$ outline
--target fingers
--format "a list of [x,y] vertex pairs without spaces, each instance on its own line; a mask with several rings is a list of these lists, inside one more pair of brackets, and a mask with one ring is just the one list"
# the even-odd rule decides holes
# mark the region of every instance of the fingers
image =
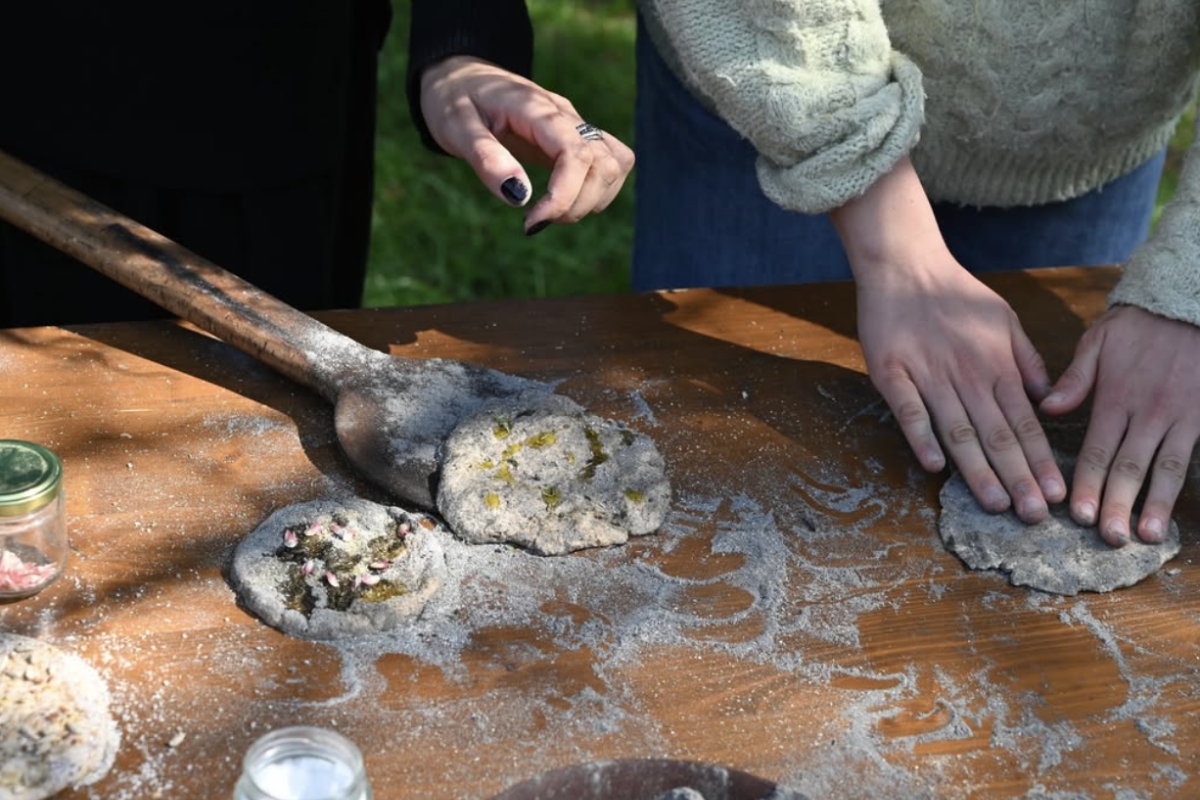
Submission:
[[[1048,506],[1042,490],[1042,483],[1054,488],[1058,471],[1047,440],[1020,383],[1012,375],[1000,380],[990,393],[979,392],[968,385],[959,390],[960,397],[955,404],[951,427],[943,436],[949,443],[952,457],[983,506],[989,510],[1002,511],[1011,505],[1019,518],[1028,523],[1041,522],[1048,514]],[[1056,487],[1059,498],[1066,493],[1059,476]]]
[[523,207],[531,198],[531,182],[525,170],[517,159],[481,124],[465,124],[455,132],[455,138],[469,140],[462,143],[464,158],[471,166],[483,184],[498,197],[514,207]]
[[1186,479],[1188,466],[1196,436],[1176,433],[1168,436],[1161,447],[1154,465],[1150,485],[1142,509],[1137,528],[1138,537],[1149,543],[1158,543],[1165,540],[1172,510]]
[[915,454],[927,470],[940,470],[948,459],[955,464],[983,509],[996,513],[1012,508],[1024,522],[1039,522],[1049,514],[1048,503],[1064,499],[1066,486],[1027,392],[1045,391],[1050,383],[1041,359],[1008,305],[951,261],[944,271],[934,270],[936,291],[914,292],[912,303],[896,304],[894,286],[865,282],[859,286],[860,335],[870,376],[888,402]]
[[998,391],[998,399],[1019,441],[1044,500],[1049,503],[1058,503],[1067,498],[1066,484],[1043,428],[1029,399],[1041,400],[1050,393],[1050,380],[1044,361],[1021,327],[1014,314],[1011,326],[1016,364],[1024,386],[1025,394],[1014,392],[1012,387]]
[[896,418],[908,443],[924,469],[930,472],[939,472],[946,466],[946,459],[933,428],[932,421],[920,394],[908,373],[902,367],[892,366],[879,376],[871,375],[878,389]]
[[579,128],[584,122],[569,100],[486,61],[464,56],[452,56],[426,69],[421,78],[421,109],[431,134],[446,152],[465,159],[492,193],[515,207],[525,206],[532,198],[532,186],[522,162],[552,166],[546,194],[530,208],[525,218],[525,233],[535,234],[551,223],[572,223],[608,207],[622,187],[634,161],[632,151],[615,137],[606,133],[597,138],[583,138]]
[[907,441],[925,469],[936,472],[944,467],[946,458],[941,442],[983,508],[995,514],[1013,507],[1024,522],[1039,522],[1048,515],[1047,494],[1054,502],[1063,499],[1066,489],[1048,442],[1020,384],[1014,379],[997,385],[993,395],[943,382],[925,381],[925,396],[906,372],[895,367],[875,382],[898,420]]
[[1168,430],[1154,419],[1131,419],[1122,413],[1114,411],[1095,415],[1085,438],[1077,464],[1072,490],[1071,514],[1079,524],[1096,524],[1102,538],[1112,546],[1122,546],[1132,540],[1131,522],[1137,498],[1147,482],[1148,486],[1135,534],[1144,541],[1154,543],[1164,541],[1172,510],[1184,483],[1191,454],[1197,438],[1197,433],[1180,424]]
[[1041,410],[1054,415],[1065,414],[1077,408],[1086,398],[1095,384],[1098,372],[1099,359],[1102,349],[1103,337],[1088,332],[1080,341],[1073,359],[1049,393],[1040,403]]
[[1050,393],[1050,379],[1043,359],[1013,315],[1011,333],[1013,340],[1013,354],[1027,394],[1039,401]]
[[548,223],[567,224],[577,222],[587,215],[605,210],[617,195],[634,163],[634,153],[612,134],[602,133],[596,138],[584,138],[578,129],[584,124],[578,116],[565,113],[552,119],[548,119],[534,132],[540,150],[553,158],[553,167],[544,196],[535,204],[526,217],[526,234],[542,230]]
[[951,389],[930,396],[934,418],[938,423],[939,433],[953,461],[982,507],[992,513],[1002,512],[1012,507],[1012,499],[1000,481],[985,451],[979,436],[979,430],[989,430],[993,434],[988,438],[997,439],[986,414],[981,415],[982,429],[976,426],[957,392]]
[[1066,496],[1066,485],[1045,432],[1025,391],[1015,380],[1002,380],[995,389],[995,401],[1003,417],[992,421],[993,437],[984,439],[989,458],[1013,500],[1018,516],[1027,523],[1041,522],[1049,515],[1048,503],[1062,501]]
[[[1064,391],[1064,407],[1080,402],[1090,389],[1094,391],[1091,416],[1076,467],[1071,496],[1071,515],[1082,524],[1096,524],[1103,539],[1116,547],[1129,542],[1134,535],[1147,542],[1160,542],[1165,536],[1171,512],[1186,477],[1192,452],[1200,436],[1200,412],[1194,400],[1200,392],[1200,376],[1193,367],[1200,358],[1200,328],[1129,306],[1114,306],[1085,333],[1071,366],[1071,374],[1059,382]],[[1136,530],[1131,527],[1134,507],[1142,490],[1145,494]],[[1057,407],[1048,397],[1042,407]]]

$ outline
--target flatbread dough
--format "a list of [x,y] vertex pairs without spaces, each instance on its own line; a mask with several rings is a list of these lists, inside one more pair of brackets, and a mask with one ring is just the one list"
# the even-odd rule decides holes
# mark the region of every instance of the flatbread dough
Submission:
[[[1147,544],[1136,539],[1122,547],[1112,547],[1101,538],[1097,528],[1080,526],[1070,518],[1067,503],[1051,506],[1049,518],[1038,525],[1026,525],[1011,511],[992,515],[980,507],[960,474],[955,474],[945,485],[940,494],[942,511],[939,522],[940,535],[946,547],[972,569],[1005,571],[1011,583],[1061,595],[1075,595],[1081,591],[1104,592],[1133,585],[1156,571],[1180,551],[1179,531],[1175,521],[1171,521],[1166,540],[1160,544]],[[1069,485],[1074,462],[1060,457],[1059,461]]]
[[111,769],[120,741],[120,732],[110,714],[108,687],[96,672],[80,658],[44,642],[17,635],[0,633],[0,800],[42,800],[70,787],[86,786],[99,780]]
[[273,513],[239,544],[232,559],[231,582],[241,603],[271,626],[298,637],[327,640],[385,631],[419,615],[428,599],[444,584],[446,569],[443,549],[434,532],[440,525],[427,516],[357,498],[322,500],[288,506]]
[[663,522],[671,499],[662,456],[649,438],[611,420],[589,413],[565,396],[537,392],[490,403],[458,426],[444,444],[437,507],[457,537],[473,544],[509,542],[543,555],[558,555],[584,548],[624,543],[631,536],[654,532]]

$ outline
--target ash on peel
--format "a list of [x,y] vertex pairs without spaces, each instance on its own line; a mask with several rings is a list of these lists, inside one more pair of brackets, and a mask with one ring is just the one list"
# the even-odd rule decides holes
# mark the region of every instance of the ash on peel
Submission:
[[536,392],[490,403],[456,428],[444,445],[437,506],[453,531],[467,543],[512,543],[544,555],[557,555],[585,548],[624,543],[629,537],[653,532],[663,523],[671,497],[663,459],[650,439],[618,423],[590,414],[565,396]]

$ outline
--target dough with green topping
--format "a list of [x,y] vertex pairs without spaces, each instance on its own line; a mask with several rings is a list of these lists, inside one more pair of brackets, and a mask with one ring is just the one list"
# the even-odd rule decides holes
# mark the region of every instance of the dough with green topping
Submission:
[[13,634],[0,633],[0,800],[43,800],[67,788],[87,786],[105,777],[112,765],[122,737],[109,711],[110,698],[106,684],[94,670],[79,657],[44,642]]
[[420,615],[425,605],[444,583],[446,568],[443,550],[435,532],[441,526],[429,516],[356,498],[321,500],[289,506],[274,512],[237,546],[231,570],[231,582],[241,603],[266,623],[290,635],[313,639],[330,640],[386,631]]
[[454,534],[468,543],[511,543],[545,555],[563,554],[584,548],[621,544],[631,536],[653,533],[662,524],[670,503],[670,489],[661,455],[648,437],[616,422],[591,414],[565,396],[537,392],[493,402],[458,426],[444,443],[437,506]]

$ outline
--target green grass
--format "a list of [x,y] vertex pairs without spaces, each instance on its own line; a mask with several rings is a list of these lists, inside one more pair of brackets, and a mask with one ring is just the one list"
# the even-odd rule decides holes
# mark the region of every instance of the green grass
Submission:
[[[409,119],[404,91],[409,0],[394,0],[395,18],[381,62],[376,201],[364,304],[368,306],[410,305],[514,297],[539,297],[620,292],[627,290],[633,211],[632,177],[608,211],[571,226],[553,226],[532,239],[523,236],[523,210],[510,208],[487,191],[464,162],[425,151]],[[535,80],[573,100],[582,116],[633,145],[635,19],[632,0],[528,0],[536,35]],[[1192,139],[1193,113],[1183,119],[1170,149],[1160,193],[1160,207],[1174,189],[1183,154]],[[538,194],[544,188],[547,171],[535,168],[529,170]]]
[[[381,61],[375,204],[370,261],[363,302],[368,306],[410,305],[510,297],[540,297],[627,291],[633,212],[632,180],[628,181],[616,201],[602,214],[568,226],[554,226],[531,238],[523,235],[523,210],[509,207],[486,190],[466,163],[430,153],[421,145],[409,117],[404,91],[409,1],[394,0],[395,18]],[[529,0],[536,36],[535,77],[541,84],[570,98],[584,117],[632,144],[635,22],[632,0],[582,2],[566,0]],[[544,189],[548,171],[529,167],[536,195]]]
[[1158,201],[1153,217],[1155,224],[1161,212],[1162,207],[1170,198],[1175,190],[1184,157],[1194,138],[1195,117],[1196,107],[1194,104],[1180,121],[1169,145],[1163,176],[1158,189]]

